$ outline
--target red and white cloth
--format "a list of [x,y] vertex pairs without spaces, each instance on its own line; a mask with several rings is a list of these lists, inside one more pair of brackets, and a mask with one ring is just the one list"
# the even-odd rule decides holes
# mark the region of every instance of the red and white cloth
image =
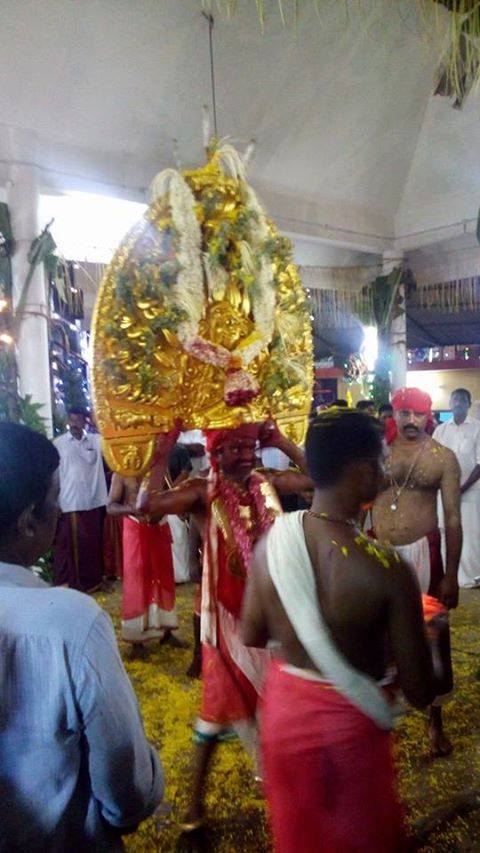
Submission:
[[315,580],[303,533],[303,512],[287,514],[276,520],[267,537],[267,557],[270,576],[294,631],[317,669],[301,670],[277,661],[270,664],[262,696],[260,737],[262,749],[265,787],[276,853],[316,853],[320,849],[325,853],[385,853],[399,853],[408,849],[402,811],[397,795],[390,729],[393,724],[393,712],[386,693],[373,679],[353,667],[335,645],[319,607]]
[[[252,755],[254,744],[255,719],[259,695],[270,655],[265,649],[246,648],[240,638],[240,618],[248,570],[243,561],[233,533],[227,507],[224,503],[218,487],[218,475],[214,472],[209,483],[208,512],[204,543],[201,614],[202,658],[202,701],[200,714],[196,724],[196,731],[201,736],[217,736],[226,730],[234,728]],[[252,515],[252,531],[260,531],[255,519],[256,503],[246,489],[238,498],[240,505],[248,506]]]
[[177,629],[178,623],[175,607],[175,586],[170,527],[166,524],[150,524],[142,523],[131,517],[125,517],[123,523],[123,561],[122,639],[131,642],[142,642],[163,636],[165,629]]

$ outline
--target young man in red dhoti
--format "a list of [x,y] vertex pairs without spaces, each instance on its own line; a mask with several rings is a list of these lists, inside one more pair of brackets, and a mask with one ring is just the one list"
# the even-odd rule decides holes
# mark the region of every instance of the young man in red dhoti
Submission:
[[135,645],[143,644],[152,639],[159,638],[174,645],[184,646],[183,642],[177,639],[172,632],[179,627],[175,607],[175,584],[172,551],[172,539],[168,522],[151,524],[138,513],[135,507],[139,484],[135,478],[124,478],[114,473],[112,480],[107,508],[107,512],[112,516],[123,517],[123,583],[122,606],[122,639]]
[[203,820],[203,788],[210,760],[217,742],[234,729],[254,758],[256,734],[255,718],[258,698],[268,657],[264,650],[247,649],[240,640],[239,621],[245,586],[255,542],[269,528],[277,514],[281,512],[276,490],[284,492],[301,491],[311,485],[309,477],[293,471],[260,473],[255,471],[257,441],[262,447],[275,446],[282,450],[303,470],[303,452],[281,435],[272,421],[264,425],[248,424],[235,429],[207,432],[207,448],[211,456],[212,472],[209,479],[193,479],[168,492],[163,491],[163,477],[169,449],[176,436],[175,431],[158,439],[155,465],[139,502],[140,509],[156,521],[169,513],[189,513],[203,533],[204,547],[201,614],[203,695],[200,715],[196,725],[196,760],[190,808],[184,830],[198,828]]
[[401,687],[411,703],[420,708],[428,704],[434,694],[432,662],[423,627],[420,592],[414,575],[395,553],[362,535],[355,522],[361,505],[374,500],[383,475],[381,429],[374,419],[359,412],[325,411],[310,426],[306,445],[308,468],[316,488],[311,509],[280,516],[258,546],[244,601],[242,637],[248,645],[263,646],[272,639],[279,657],[270,663],[262,698],[261,737],[266,788],[276,853],[399,853],[408,849],[396,787],[391,751],[392,707],[384,684],[388,662],[393,658]]

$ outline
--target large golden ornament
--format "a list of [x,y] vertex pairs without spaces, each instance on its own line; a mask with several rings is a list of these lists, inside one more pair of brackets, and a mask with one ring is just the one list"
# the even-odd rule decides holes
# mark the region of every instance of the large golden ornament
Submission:
[[[311,323],[308,303],[291,256],[291,246],[266,219],[239,167],[227,167],[218,148],[205,167],[174,177],[192,198],[193,230],[179,223],[172,189],[153,201],[138,224],[124,237],[101,283],[93,321],[93,387],[96,415],[108,464],[126,477],[143,473],[151,461],[156,434],[170,430],[178,418],[184,430],[234,427],[243,422],[257,422],[273,415],[283,432],[298,444],[303,443],[310,409],[313,377]],[[224,390],[232,376],[245,378],[257,387],[257,396],[242,405],[228,405]],[[182,270],[189,272],[189,257],[193,273],[187,280],[187,297],[177,286]],[[200,359],[191,340],[213,352],[211,361]],[[218,366],[218,359],[224,352],[231,363]],[[200,268],[196,289],[190,286]],[[195,226],[201,244],[195,245]]]

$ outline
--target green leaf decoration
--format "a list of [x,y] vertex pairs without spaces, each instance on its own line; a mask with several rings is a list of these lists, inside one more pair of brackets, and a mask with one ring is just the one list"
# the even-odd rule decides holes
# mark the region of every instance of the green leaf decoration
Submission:
[[43,404],[38,403],[34,403],[30,394],[28,394],[23,397],[19,397],[20,422],[32,429],[46,436],[46,419],[40,414],[40,410],[43,408]]

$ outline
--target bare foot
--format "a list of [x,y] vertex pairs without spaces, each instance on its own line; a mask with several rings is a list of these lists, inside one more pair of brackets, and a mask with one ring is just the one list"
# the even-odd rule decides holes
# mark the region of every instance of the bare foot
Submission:
[[428,729],[428,734],[430,745],[431,756],[435,758],[448,756],[452,752],[453,748],[452,744],[448,737],[444,733],[442,728],[438,728],[435,724],[430,723]]

